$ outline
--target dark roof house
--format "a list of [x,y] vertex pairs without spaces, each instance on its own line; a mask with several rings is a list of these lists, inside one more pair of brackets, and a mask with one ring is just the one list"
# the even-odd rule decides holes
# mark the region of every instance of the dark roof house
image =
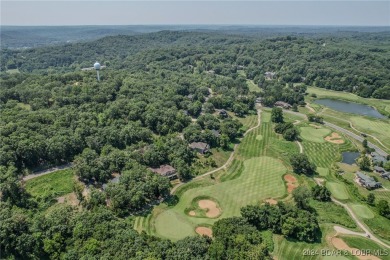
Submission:
[[281,101],[276,101],[274,105],[278,107],[281,107],[285,109],[290,109],[292,106],[289,104],[285,102]]
[[381,173],[380,176],[385,179],[390,180],[390,172],[383,172],[385,173]]
[[374,166],[374,171],[378,173],[384,173],[385,171],[385,169],[381,167],[377,166]]
[[371,177],[364,174],[360,172],[356,172],[356,176],[360,184],[364,187],[368,189],[373,189],[381,187],[382,185],[381,183],[376,181]]
[[223,117],[228,117],[229,116],[226,110],[222,109],[219,111],[219,115]]
[[177,177],[176,169],[173,167],[169,165],[162,165],[158,168],[149,168],[151,171],[162,176],[164,176],[170,178],[170,179],[173,178]]
[[276,74],[275,72],[265,72],[264,76],[265,74],[265,79],[270,80],[272,80]]
[[207,143],[201,142],[194,142],[189,145],[190,148],[195,150],[200,153],[203,154],[207,153],[209,151],[210,147]]

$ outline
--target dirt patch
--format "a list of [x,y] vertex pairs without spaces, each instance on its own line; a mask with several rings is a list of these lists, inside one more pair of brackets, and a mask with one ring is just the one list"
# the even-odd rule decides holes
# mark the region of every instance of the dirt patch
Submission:
[[265,202],[271,204],[272,205],[276,205],[277,203],[278,202],[274,199],[268,199],[266,200],[265,201]]
[[73,192],[68,194],[67,194],[63,196],[57,198],[57,202],[60,203],[65,203],[72,206],[78,206],[79,204],[79,200],[77,198],[75,193]]
[[289,174],[288,174],[284,176],[284,179],[287,183],[287,189],[288,193],[291,193],[294,189],[298,187],[297,180],[293,175]]
[[379,260],[380,258],[370,255],[365,255],[365,252],[363,252],[360,250],[356,248],[352,248],[347,245],[341,238],[336,237],[332,237],[331,241],[334,247],[338,249],[339,250],[345,250],[349,252],[356,257],[361,260]]
[[211,200],[199,200],[198,204],[201,209],[206,209],[206,216],[210,218],[214,218],[220,215],[220,210],[217,206],[216,202],[215,202]]
[[333,132],[330,136],[325,137],[325,140],[331,143],[339,144],[343,144],[344,142],[344,141],[338,133]]
[[190,217],[191,216],[196,216],[195,210],[194,212],[193,210],[188,213]]
[[323,186],[323,184],[325,180],[321,178],[314,178],[315,182],[320,186]]
[[317,129],[321,128],[320,127],[314,124],[308,124],[311,126]]
[[198,227],[195,229],[196,233],[198,233],[200,235],[205,235],[209,237],[212,237],[212,229],[207,227],[200,227],[202,226]]

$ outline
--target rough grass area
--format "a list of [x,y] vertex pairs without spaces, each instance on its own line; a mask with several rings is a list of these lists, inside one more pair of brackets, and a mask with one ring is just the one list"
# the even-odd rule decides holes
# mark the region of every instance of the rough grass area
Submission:
[[322,128],[306,127],[301,127],[300,129],[302,138],[308,141],[320,143],[325,143],[324,137],[330,134],[331,132],[332,131],[326,128]]
[[341,237],[346,244],[352,248],[356,248],[364,250],[369,250],[372,252],[380,252],[385,253],[387,250],[388,254],[387,255],[383,254],[380,257],[381,259],[386,260],[390,260],[390,253],[388,249],[386,250],[380,246],[376,243],[369,239],[364,238],[355,236],[341,236]]
[[374,217],[374,214],[367,206],[359,204],[351,204],[350,206],[352,210],[353,210],[355,214],[362,218],[364,218],[369,219]]
[[60,170],[50,174],[41,176],[27,181],[26,184],[26,190],[33,196],[38,198],[43,197],[52,197],[52,198],[61,196],[65,194],[71,193],[73,190],[74,173],[70,168],[65,170]]
[[319,223],[331,223],[340,225],[345,226],[345,227],[354,229],[357,228],[356,224],[349,215],[347,211],[341,206],[331,202],[322,202],[314,200],[311,200],[310,204],[316,211],[318,215],[318,219]]
[[387,240],[388,241],[390,241],[390,220],[385,218],[381,216],[376,214],[374,218],[368,219],[363,219],[365,224],[373,231],[373,233]]
[[330,191],[332,195],[333,196],[337,199],[344,200],[350,199],[347,191],[344,185],[339,183],[333,182],[328,182],[327,181],[326,186]]

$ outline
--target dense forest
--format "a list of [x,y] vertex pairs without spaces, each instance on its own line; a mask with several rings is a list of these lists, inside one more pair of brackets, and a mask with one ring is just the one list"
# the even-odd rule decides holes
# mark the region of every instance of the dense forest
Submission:
[[[188,146],[193,142],[205,142],[211,146],[227,150],[244,132],[243,126],[237,119],[219,114],[224,110],[239,117],[255,113],[255,99],[261,97],[265,105],[271,106],[277,101],[283,101],[295,106],[304,105],[304,96],[308,85],[353,92],[365,97],[390,98],[390,62],[389,35],[370,33],[348,38],[285,36],[264,39],[250,36],[165,31],[156,33],[133,36],[112,36],[91,42],[18,50],[2,49],[0,83],[0,247],[0,258],[49,259],[92,259],[96,258],[143,259],[268,259],[273,246],[268,233],[282,234],[293,239],[311,242],[318,240],[320,233],[316,216],[304,200],[299,203],[299,193],[294,198],[298,205],[255,206],[242,209],[242,217],[220,220],[213,227],[214,240],[203,237],[190,237],[175,243],[134,231],[129,217],[162,200],[175,200],[169,196],[170,184],[168,178],[154,173],[149,169],[168,164],[176,168],[179,179],[185,181],[199,174],[196,165],[197,153]],[[80,201],[80,208],[55,204],[54,196],[36,199],[27,193],[21,178],[32,171],[73,162],[73,170],[83,185],[75,184],[75,191]],[[273,119],[278,125],[276,131],[283,133],[286,140],[295,140],[298,134],[292,125]],[[96,59],[107,67],[101,70],[101,82],[97,81],[95,71],[80,69],[91,66]],[[258,91],[249,91],[247,80],[254,81]],[[85,184],[89,189],[88,199],[81,195]],[[120,174],[119,183],[110,182],[115,174]],[[267,223],[259,219],[260,215],[267,216]],[[266,72],[273,72],[271,79],[264,76]],[[365,48],[367,42],[376,47]]]

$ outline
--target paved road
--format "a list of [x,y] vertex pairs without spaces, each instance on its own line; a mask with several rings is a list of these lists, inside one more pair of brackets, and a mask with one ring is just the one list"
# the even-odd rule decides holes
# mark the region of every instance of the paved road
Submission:
[[[364,138],[363,137],[352,132],[334,124],[324,121],[324,125],[328,127],[332,128],[349,136],[361,142],[363,142]],[[386,157],[388,155],[386,152],[376,145],[371,143],[372,142],[369,142],[367,143],[369,147],[375,149],[377,153],[381,155]],[[301,113],[288,110],[284,110],[284,112],[292,114],[307,119],[307,117],[306,115]]]
[[[211,174],[219,171],[228,167],[233,160],[235,152],[238,146],[236,143],[230,156],[228,160],[222,166],[218,168],[203,174],[196,177],[189,181],[190,182],[196,180],[197,180]],[[258,117],[258,121],[257,125],[249,129],[245,132],[243,136],[247,135],[250,132],[254,129],[259,127],[261,122],[261,110],[257,110]],[[183,182],[173,187],[170,193],[173,194],[175,193],[177,189],[188,182]]]
[[72,164],[70,163],[67,164],[59,166],[44,170],[35,172],[26,176],[23,177],[23,181],[25,181],[39,177],[45,175],[55,172],[59,170],[62,170],[67,169],[72,167]]

